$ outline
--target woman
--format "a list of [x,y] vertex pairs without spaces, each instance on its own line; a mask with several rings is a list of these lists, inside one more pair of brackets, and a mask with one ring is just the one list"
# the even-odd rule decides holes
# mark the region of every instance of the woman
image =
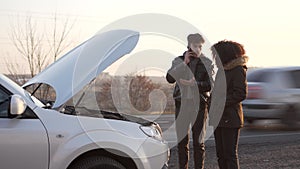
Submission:
[[[220,57],[216,59],[218,68],[218,72],[224,68],[226,82],[227,86],[225,107],[219,123],[214,132],[218,162],[220,169],[239,169],[238,150],[238,142],[239,138],[240,130],[244,123],[243,118],[243,112],[241,102],[246,98],[247,92],[247,88],[246,73],[247,69],[246,64],[248,58],[245,54],[245,51],[242,45],[236,42],[223,40],[213,45],[211,49],[214,57]],[[218,73],[216,77],[216,83],[220,83],[220,79],[218,80]]]

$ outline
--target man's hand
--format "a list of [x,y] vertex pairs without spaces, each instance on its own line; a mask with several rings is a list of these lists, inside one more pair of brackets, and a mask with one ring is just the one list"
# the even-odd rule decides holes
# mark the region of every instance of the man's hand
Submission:
[[191,86],[195,85],[195,78],[193,78],[189,80],[181,79],[180,78],[180,83],[187,86]]
[[186,51],[184,55],[184,60],[185,64],[188,64],[190,62],[190,58],[192,57],[196,57],[196,54],[194,52],[190,51]]

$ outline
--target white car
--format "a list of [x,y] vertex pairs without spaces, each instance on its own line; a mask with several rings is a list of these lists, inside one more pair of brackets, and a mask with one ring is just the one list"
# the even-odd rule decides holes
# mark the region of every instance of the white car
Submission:
[[[115,30],[96,35],[68,53],[25,84],[23,87],[29,86],[33,84],[47,84],[53,87],[56,92],[56,99],[54,103],[51,107],[45,105],[32,95],[3,75],[0,76],[0,169],[7,169],[121,169],[156,169],[167,168],[166,163],[168,162],[169,154],[168,144],[162,139],[161,130],[158,124],[139,118],[121,114],[87,109],[86,108],[76,109],[77,113],[72,114],[66,113],[64,108],[65,102],[69,100],[106,68],[115,61],[135,48],[139,38],[139,33],[134,31],[126,30]],[[90,115],[86,116],[81,111],[88,111]]]
[[243,103],[244,114],[245,120],[251,123],[256,120],[263,119],[279,119],[290,127],[295,127],[299,126],[300,116],[300,67],[277,67],[273,68],[262,68],[254,70],[248,74],[247,78],[248,82],[248,94],[247,98]]

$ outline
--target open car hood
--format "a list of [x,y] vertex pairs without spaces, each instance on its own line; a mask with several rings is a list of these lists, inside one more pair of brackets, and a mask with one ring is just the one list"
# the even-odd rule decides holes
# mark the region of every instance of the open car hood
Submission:
[[104,70],[114,62],[123,56],[131,52],[135,47],[139,39],[139,33],[134,31],[128,30],[113,30],[101,34],[97,34],[91,38],[75,48],[63,56],[40,73],[31,79],[23,85],[24,88],[29,86],[33,84],[41,84],[39,83],[47,84],[54,88],[56,95],[56,99],[52,107],[53,108],[58,108],[70,99],[95,78]]

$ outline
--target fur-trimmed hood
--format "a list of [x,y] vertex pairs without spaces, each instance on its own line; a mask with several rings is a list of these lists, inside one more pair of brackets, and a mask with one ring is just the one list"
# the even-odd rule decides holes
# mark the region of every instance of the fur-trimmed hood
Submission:
[[246,66],[246,62],[247,63],[249,59],[248,56],[244,56],[237,58],[231,61],[222,67],[224,67],[224,70],[230,70],[238,66]]

